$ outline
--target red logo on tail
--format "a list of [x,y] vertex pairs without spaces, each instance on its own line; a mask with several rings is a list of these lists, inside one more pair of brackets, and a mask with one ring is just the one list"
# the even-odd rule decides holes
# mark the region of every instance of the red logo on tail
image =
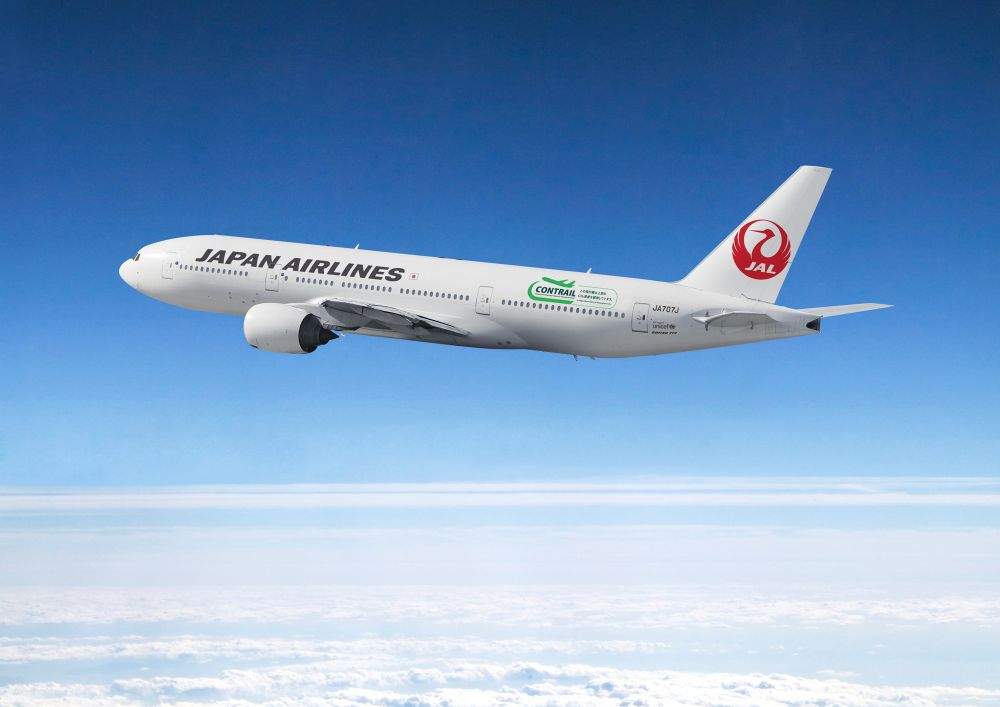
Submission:
[[[791,247],[789,237],[783,228],[775,222],[763,218],[748,222],[740,227],[733,241],[732,254],[734,262],[741,272],[748,277],[759,280],[769,279],[781,273],[787,266],[791,257]],[[753,248],[752,252],[747,249],[745,236],[749,233],[764,235]],[[772,255],[764,255],[763,247],[780,235],[780,242]],[[776,245],[771,243],[772,249]]]

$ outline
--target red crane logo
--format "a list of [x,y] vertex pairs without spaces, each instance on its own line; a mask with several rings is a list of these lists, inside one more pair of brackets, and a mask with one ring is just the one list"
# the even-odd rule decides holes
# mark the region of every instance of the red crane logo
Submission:
[[[733,241],[732,254],[735,265],[748,277],[759,280],[769,279],[781,273],[787,266],[791,258],[791,247],[790,240],[785,230],[776,222],[764,219],[757,219],[748,222],[740,227]],[[762,234],[762,238],[758,240],[752,251],[748,250],[746,243],[747,232],[755,234]],[[771,255],[764,255],[764,246],[769,243],[775,249]],[[772,241],[780,235],[780,244]]]

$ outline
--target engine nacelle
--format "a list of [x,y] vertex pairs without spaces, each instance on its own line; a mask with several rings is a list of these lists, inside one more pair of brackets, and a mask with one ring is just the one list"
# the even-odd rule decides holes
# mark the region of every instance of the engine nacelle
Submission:
[[314,315],[292,306],[273,303],[263,303],[252,306],[245,316],[244,331],[246,339],[250,345],[256,348],[274,352],[299,354],[312,352],[319,346],[323,345],[336,338],[336,334],[322,327],[319,319]]

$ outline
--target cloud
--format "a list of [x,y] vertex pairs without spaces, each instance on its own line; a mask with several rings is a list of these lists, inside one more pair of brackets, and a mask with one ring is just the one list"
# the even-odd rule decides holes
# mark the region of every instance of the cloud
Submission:
[[306,660],[355,661],[359,655],[368,656],[369,662],[384,663],[399,654],[417,658],[490,654],[516,656],[551,654],[570,656],[601,654],[620,656],[657,654],[669,649],[670,643],[661,641],[609,640],[567,640],[447,638],[420,639],[403,637],[348,640],[321,640],[305,638],[218,638],[199,635],[182,635],[153,639],[136,636],[121,637],[95,636],[71,638],[0,638],[0,664],[18,664],[79,661],[136,660],[193,660],[199,662],[219,660]]
[[451,707],[455,705],[507,705],[531,707],[545,705],[621,706],[670,704],[697,707],[712,705],[773,705],[834,704],[871,706],[908,704],[917,707],[948,704],[987,705],[1000,701],[1000,691],[967,687],[895,687],[866,685],[834,679],[818,679],[783,674],[692,672],[665,670],[632,670],[579,664],[557,665],[533,662],[492,663],[454,662],[431,668],[385,669],[353,669],[318,663],[260,669],[225,670],[216,676],[199,677],[167,676],[115,680],[106,685],[46,683],[31,683],[0,686],[0,704],[59,703],[93,706],[144,704],[357,705]]
[[[1000,621],[1000,597],[872,598],[742,592],[718,593],[666,587],[548,587],[359,586],[353,587],[186,588],[6,590],[0,593],[0,615],[9,627],[0,633],[1,704],[129,705],[133,704],[322,705],[626,705],[916,705],[1000,703],[1000,693],[990,678],[989,656]],[[863,684],[872,679],[906,685],[907,678],[947,680],[949,687],[897,687]],[[949,669],[959,644],[971,646],[958,671]],[[879,641],[887,642],[876,657],[864,653]],[[913,667],[896,671],[902,655]],[[920,646],[899,645],[900,636]],[[782,669],[774,672],[753,672],[764,667]],[[978,669],[979,681],[968,679]]]
[[382,508],[523,508],[550,507],[828,507],[937,506],[1000,507],[1000,480],[979,478],[952,478],[778,479],[751,481],[733,478],[713,478],[697,480],[598,483],[586,482],[435,483],[260,485],[166,487],[138,490],[106,489],[85,491],[0,488],[0,512],[51,512],[116,510],[202,510]]
[[456,627],[479,625],[517,627],[604,628],[618,630],[673,629],[699,627],[789,625],[812,627],[877,624],[1000,626],[1000,596],[995,592],[980,595],[898,596],[891,598],[852,596],[839,592],[805,594],[770,590],[761,594],[743,586],[732,589],[651,586],[483,586],[366,586],[218,588],[25,588],[0,590],[0,626],[184,622],[196,624],[223,623],[273,624],[366,622],[391,626],[418,620],[423,626]]
[[[282,526],[262,512],[252,518],[260,527],[227,526],[218,513],[192,513],[183,519],[142,517],[143,527],[119,526],[100,513],[83,514],[103,525],[88,527],[76,517],[51,517],[52,528],[28,514],[10,522],[18,527],[0,529],[0,586],[141,585],[309,585],[474,584],[582,584],[722,586],[839,586],[838,597],[889,589],[897,596],[942,595],[948,591],[968,595],[1000,583],[1000,528],[818,528],[665,524],[629,525],[593,523],[589,514],[557,524],[446,524],[439,514],[429,513],[421,520],[442,525],[387,527],[335,527],[344,514],[302,514],[286,520],[291,523],[316,523],[313,527]],[[392,524],[392,512],[365,514],[364,522]],[[479,514],[472,522],[488,523]],[[556,522],[549,513],[543,522]]]

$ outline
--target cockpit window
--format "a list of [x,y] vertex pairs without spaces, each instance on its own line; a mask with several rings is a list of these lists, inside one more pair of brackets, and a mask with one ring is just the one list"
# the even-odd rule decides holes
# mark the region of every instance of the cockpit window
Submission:
[[138,261],[140,257],[140,253],[136,253],[133,258],[132,260],[134,261]]

